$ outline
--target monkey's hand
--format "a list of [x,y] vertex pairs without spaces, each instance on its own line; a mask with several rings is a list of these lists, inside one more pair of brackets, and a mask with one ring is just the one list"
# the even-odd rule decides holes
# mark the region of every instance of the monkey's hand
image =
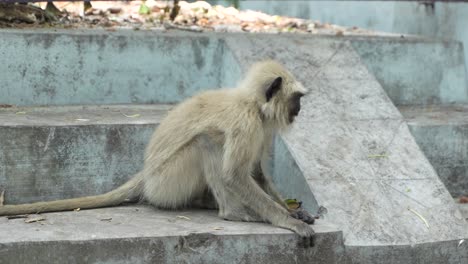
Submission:
[[317,217],[310,215],[305,209],[301,208],[296,208],[298,209],[289,209],[290,215],[292,217],[302,221],[308,224],[314,224],[315,220]]
[[287,204],[289,213],[290,213],[290,216],[294,218],[302,221],[308,224],[314,224],[316,218],[318,218],[318,217],[310,215],[305,209],[300,206],[302,206],[302,202],[295,199],[286,199],[285,202]]

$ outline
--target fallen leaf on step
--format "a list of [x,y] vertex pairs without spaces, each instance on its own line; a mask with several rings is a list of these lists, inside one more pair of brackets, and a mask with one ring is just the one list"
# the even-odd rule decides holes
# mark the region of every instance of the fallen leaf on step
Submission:
[[3,206],[4,204],[4,195],[5,191],[3,189],[0,194],[0,206]]
[[286,199],[284,202],[286,203],[289,209],[297,209],[301,207],[302,202],[297,200],[298,199]]
[[77,208],[73,210],[76,212],[80,211],[80,208]]
[[16,112],[17,115],[23,115],[27,113],[28,112],[22,111]]
[[176,218],[181,219],[188,220],[192,220],[188,217],[184,216],[176,216]]
[[26,218],[24,222],[26,223],[30,223],[37,222],[45,220],[46,219],[42,216],[34,216],[32,217],[28,217],[27,220]]
[[7,104],[0,104],[0,108],[9,108],[13,107],[13,105]]
[[78,118],[74,120],[76,121],[85,122],[89,121],[91,120],[87,119]]
[[214,227],[213,230],[224,230],[224,228],[222,227]]
[[99,220],[101,221],[111,221],[112,219],[112,217],[108,218],[105,218]]
[[140,116],[140,114],[126,115],[128,114],[121,113],[126,117],[131,118],[135,118]]

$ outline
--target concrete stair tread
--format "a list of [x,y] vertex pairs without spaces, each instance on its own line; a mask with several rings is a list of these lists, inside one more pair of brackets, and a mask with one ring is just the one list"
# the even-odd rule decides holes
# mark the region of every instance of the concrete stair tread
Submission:
[[167,104],[137,105],[93,105],[61,106],[27,107],[20,107],[0,108],[0,126],[70,126],[93,125],[118,124],[155,124],[160,122],[172,105]]
[[275,227],[268,224],[225,221],[219,218],[214,210],[195,210],[163,211],[144,205],[125,206],[70,212],[62,212],[42,214],[45,220],[39,222],[25,223],[24,219],[14,219],[0,218],[0,243],[2,250],[0,257],[0,263],[184,263],[188,260],[192,263],[224,263],[234,261],[238,263],[289,263],[292,259],[302,263],[310,261],[317,263],[342,263],[344,250],[342,232],[332,225],[320,220],[313,226],[317,234],[315,247],[300,247],[302,239],[291,231]]
[[[131,205],[125,206],[68,212],[45,213],[41,214],[46,220],[33,223],[25,223],[24,219],[9,219],[2,217],[0,223],[0,228],[3,234],[0,238],[0,244],[4,243],[34,241],[82,240],[93,239],[109,239],[122,238],[145,237],[185,236],[191,233],[210,233],[216,235],[242,235],[255,234],[286,235],[293,234],[291,231],[262,223],[253,223],[226,221],[218,217],[216,210],[198,210],[194,209],[175,211],[158,210],[148,205]],[[314,225],[314,230],[321,235],[340,232],[336,227],[319,220]]]
[[468,105],[437,105],[415,106],[416,105],[408,106],[398,106],[398,108],[410,126],[412,124],[425,125],[437,125],[460,124],[468,124]]

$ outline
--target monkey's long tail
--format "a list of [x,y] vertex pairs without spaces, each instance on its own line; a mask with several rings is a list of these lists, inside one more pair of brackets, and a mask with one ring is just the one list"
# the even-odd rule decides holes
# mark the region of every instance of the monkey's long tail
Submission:
[[78,208],[85,209],[105,207],[114,206],[122,203],[127,199],[132,199],[138,196],[140,192],[141,177],[135,176],[127,182],[116,189],[104,194],[100,195],[68,199],[44,202],[39,202],[27,204],[11,205],[6,205],[0,206],[0,216],[37,213],[48,212],[73,210]]

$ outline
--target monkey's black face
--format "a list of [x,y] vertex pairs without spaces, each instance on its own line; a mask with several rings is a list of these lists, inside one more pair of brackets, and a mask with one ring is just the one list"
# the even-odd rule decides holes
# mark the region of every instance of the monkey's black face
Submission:
[[297,115],[299,114],[301,108],[300,101],[301,97],[305,94],[303,94],[299,92],[295,92],[291,97],[289,100],[288,107],[289,114],[288,118],[290,123],[292,123]]

